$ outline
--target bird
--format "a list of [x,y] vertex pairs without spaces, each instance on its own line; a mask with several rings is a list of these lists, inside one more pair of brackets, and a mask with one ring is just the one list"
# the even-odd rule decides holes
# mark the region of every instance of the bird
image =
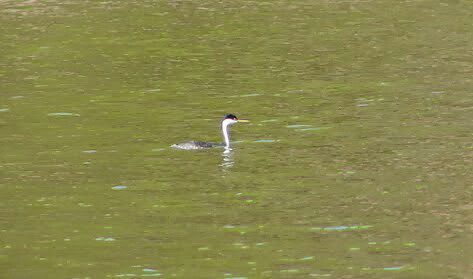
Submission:
[[236,123],[241,122],[250,122],[249,120],[239,119],[233,114],[227,114],[224,118],[221,123],[222,134],[223,134],[224,143],[217,143],[205,142],[193,141],[175,144],[170,147],[178,149],[190,150],[207,149],[217,147],[223,147],[227,150],[230,150],[230,139],[229,130],[230,126]]

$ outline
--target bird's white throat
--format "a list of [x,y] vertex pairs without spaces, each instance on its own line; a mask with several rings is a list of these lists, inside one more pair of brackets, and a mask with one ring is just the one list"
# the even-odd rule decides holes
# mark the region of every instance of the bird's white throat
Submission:
[[225,144],[225,148],[228,149],[230,148],[230,139],[229,130],[230,126],[236,123],[238,121],[231,119],[226,119],[222,121],[222,131],[224,139]]

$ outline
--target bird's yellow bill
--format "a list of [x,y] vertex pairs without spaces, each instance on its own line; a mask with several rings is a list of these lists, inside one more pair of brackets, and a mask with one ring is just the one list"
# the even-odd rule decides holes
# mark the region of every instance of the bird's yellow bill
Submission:
[[249,120],[241,119],[239,119],[238,122],[251,122]]

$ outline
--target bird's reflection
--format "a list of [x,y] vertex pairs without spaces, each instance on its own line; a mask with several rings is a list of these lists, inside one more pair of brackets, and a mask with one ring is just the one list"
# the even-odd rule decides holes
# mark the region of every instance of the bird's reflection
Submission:
[[228,148],[224,148],[226,149],[222,152],[222,156],[223,160],[221,164],[219,165],[222,167],[222,171],[225,172],[230,171],[228,170],[234,166],[233,152],[232,149]]

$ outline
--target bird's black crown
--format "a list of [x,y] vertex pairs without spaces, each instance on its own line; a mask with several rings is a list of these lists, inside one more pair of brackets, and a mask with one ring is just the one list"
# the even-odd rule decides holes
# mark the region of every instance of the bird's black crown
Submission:
[[231,114],[229,114],[225,116],[224,119],[227,119],[238,120],[238,119],[235,115]]

